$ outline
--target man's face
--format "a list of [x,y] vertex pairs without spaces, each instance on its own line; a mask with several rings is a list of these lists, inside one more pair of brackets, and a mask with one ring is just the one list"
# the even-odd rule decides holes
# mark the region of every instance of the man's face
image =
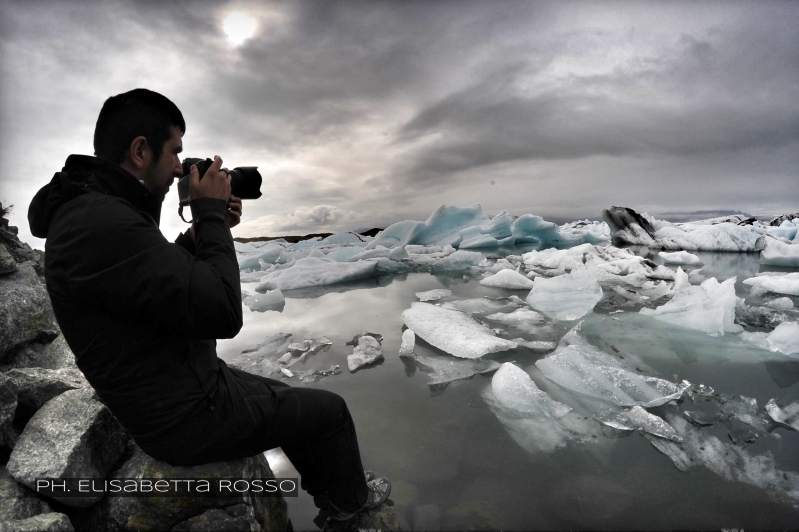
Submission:
[[182,141],[180,128],[173,126],[171,127],[172,134],[171,138],[164,143],[162,153],[158,161],[152,161],[148,167],[143,179],[151,192],[156,196],[163,200],[175,178],[182,176],[182,166],[179,158],[179,154],[182,150]]

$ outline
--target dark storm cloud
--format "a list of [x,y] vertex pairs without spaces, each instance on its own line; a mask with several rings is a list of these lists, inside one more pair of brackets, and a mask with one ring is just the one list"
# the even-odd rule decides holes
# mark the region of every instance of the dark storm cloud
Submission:
[[660,54],[601,75],[573,75],[567,81],[531,97],[514,87],[517,77],[537,75],[520,62],[507,65],[500,85],[496,69],[486,73],[477,84],[448,96],[421,111],[401,128],[396,140],[406,143],[421,141],[412,158],[398,169],[409,181],[454,180],[458,172],[502,162],[544,159],[569,159],[600,155],[621,156],[659,156],[692,157],[711,153],[786,146],[799,140],[799,31],[773,32],[786,22],[778,18],[761,27],[746,28],[750,31],[714,29],[705,41],[682,34]]

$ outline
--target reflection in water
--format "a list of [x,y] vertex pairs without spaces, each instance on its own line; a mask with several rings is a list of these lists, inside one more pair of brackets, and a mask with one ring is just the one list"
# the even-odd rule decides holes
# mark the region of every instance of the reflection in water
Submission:
[[[447,287],[454,293],[447,301],[488,297],[496,299],[523,292],[481,287],[475,278],[464,279],[462,274],[435,274],[414,273],[313,289],[287,291],[284,312],[255,313],[244,308],[244,327],[236,339],[218,341],[220,357],[230,360],[246,347],[279,332],[292,334],[291,341],[327,336],[332,342],[330,349],[292,367],[301,371],[338,364],[343,368],[354,347],[345,344],[364,330],[382,334],[385,362],[356,372],[330,376],[311,385],[343,395],[356,423],[364,465],[392,479],[394,507],[411,529],[427,515],[437,515],[441,530],[453,530],[471,526],[524,530],[612,529],[791,528],[799,521],[798,508],[771,500],[762,488],[724,480],[702,466],[683,473],[638,434],[612,441],[598,433],[596,444],[565,446],[547,454],[531,454],[517,444],[481,397],[491,383],[491,375],[452,383],[441,395],[431,396],[427,374],[398,356],[403,326],[399,315],[416,300],[415,293]],[[761,409],[771,397],[799,397],[799,362],[759,349],[730,334],[718,338],[673,326],[633,312],[611,314],[599,311],[585,317],[581,333],[594,347],[638,361],[645,373],[677,382],[683,379],[713,387],[717,392],[754,398]],[[779,428],[747,445],[745,452],[755,458],[770,452],[779,471],[799,473],[799,433]],[[703,275],[739,276],[738,296],[749,296],[739,281],[760,271],[757,254],[697,253],[704,262]],[[538,387],[562,403],[566,397],[534,367],[545,354],[521,347],[483,357],[498,362],[512,362],[530,375]],[[316,514],[311,499],[301,492],[299,498],[288,501],[294,529],[317,529],[311,521]],[[278,451],[267,454],[276,473],[291,476],[292,468]],[[423,342],[416,342],[415,354],[445,360],[448,356]],[[561,337],[574,323],[547,322],[552,336]],[[726,438],[726,429],[712,426],[700,430]],[[525,334],[512,329],[500,335],[509,339]],[[518,250],[490,251],[497,256],[522,253]],[[287,379],[289,385],[306,386],[295,379]]]

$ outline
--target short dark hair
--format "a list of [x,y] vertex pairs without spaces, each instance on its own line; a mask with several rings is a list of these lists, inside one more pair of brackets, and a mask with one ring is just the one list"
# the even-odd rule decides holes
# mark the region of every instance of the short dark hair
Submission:
[[144,136],[158,161],[162,153],[164,143],[172,137],[171,126],[180,127],[181,133],[185,133],[185,123],[182,114],[176,105],[163,95],[143,88],[138,88],[128,92],[110,97],[105,101],[97,119],[94,136],[94,145],[95,155],[121,165],[133,140],[139,136]]

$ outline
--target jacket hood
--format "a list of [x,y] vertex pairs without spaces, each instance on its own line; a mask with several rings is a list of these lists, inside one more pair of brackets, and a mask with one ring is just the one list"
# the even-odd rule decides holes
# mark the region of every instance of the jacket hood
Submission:
[[119,197],[131,203],[137,210],[146,214],[155,221],[157,226],[160,222],[160,213],[163,200],[153,195],[131,174],[120,166],[105,159],[83,155],[70,155],[61,171],[55,173],[51,181],[37,192],[29,206],[28,219],[32,235],[39,238],[46,238],[52,220],[59,208],[76,198],[90,192],[98,192]]

